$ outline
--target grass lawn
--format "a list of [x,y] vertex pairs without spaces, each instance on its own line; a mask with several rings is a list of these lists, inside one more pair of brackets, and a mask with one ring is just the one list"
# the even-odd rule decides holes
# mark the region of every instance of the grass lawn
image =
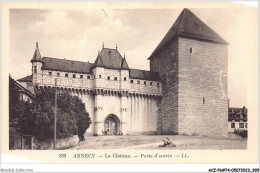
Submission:
[[[79,143],[79,145],[69,149],[79,150],[84,149],[143,149],[141,150],[147,149],[166,150],[172,149],[176,150],[195,149],[247,149],[247,139],[231,138],[215,138],[211,137],[193,136],[171,135],[151,135],[147,136],[87,136],[85,141]],[[159,145],[163,144],[162,140],[168,137],[177,147],[159,147]]]

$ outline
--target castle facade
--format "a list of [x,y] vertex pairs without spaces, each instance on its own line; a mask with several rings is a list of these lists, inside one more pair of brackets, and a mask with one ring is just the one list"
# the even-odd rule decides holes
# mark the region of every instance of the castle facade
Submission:
[[91,117],[92,123],[87,133],[91,135],[109,135],[121,133],[124,135],[129,134],[187,134],[192,135],[197,134],[211,136],[227,136],[228,124],[227,118],[228,110],[227,77],[227,63],[228,59],[227,46],[227,42],[198,18],[189,9],[184,9],[168,32],[148,59],[150,60],[150,71],[139,70],[130,68],[127,63],[126,58],[122,56],[117,49],[103,48],[99,53],[94,63],[83,62],[47,57],[42,57],[37,43],[32,60],[32,75],[18,80],[22,85],[38,90],[49,89],[55,87],[55,79],[57,79],[56,87],[60,91],[65,91],[78,96],[85,103],[86,109]]

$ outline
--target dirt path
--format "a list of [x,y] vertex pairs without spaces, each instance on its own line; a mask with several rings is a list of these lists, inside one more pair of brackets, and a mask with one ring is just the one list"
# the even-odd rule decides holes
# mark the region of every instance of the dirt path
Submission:
[[115,149],[130,150],[134,149],[141,150],[145,149],[154,150],[174,150],[179,149],[177,150],[198,149],[247,149],[247,139],[241,139],[219,138],[206,137],[194,136],[172,136],[168,135],[167,137],[177,146],[175,147],[158,147],[163,144],[163,140],[167,136],[159,135],[155,135],[153,136],[106,136],[90,137],[86,137],[86,140],[79,143],[79,145],[69,149],[75,150],[98,149]]
[[157,143],[153,143],[138,145],[133,146],[118,148],[119,149],[136,149],[148,147],[159,147],[157,146],[164,144],[161,142],[155,142]]

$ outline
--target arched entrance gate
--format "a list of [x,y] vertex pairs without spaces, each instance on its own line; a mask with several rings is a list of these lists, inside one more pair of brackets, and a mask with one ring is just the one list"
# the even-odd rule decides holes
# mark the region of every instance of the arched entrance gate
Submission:
[[113,114],[109,114],[105,120],[104,125],[105,134],[108,135],[117,135],[120,131],[120,122],[119,118],[115,115]]

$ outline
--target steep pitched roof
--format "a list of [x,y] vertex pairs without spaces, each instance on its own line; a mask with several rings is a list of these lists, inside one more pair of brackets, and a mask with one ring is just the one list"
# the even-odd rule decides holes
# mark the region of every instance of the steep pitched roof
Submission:
[[15,85],[19,90],[19,92],[24,92],[27,96],[31,98],[35,98],[35,95],[30,91],[24,87],[16,81],[10,76],[9,77],[9,85]]
[[175,22],[165,36],[157,47],[149,58],[149,59],[171,41],[175,38],[179,36],[182,37],[186,37],[194,39],[204,40],[223,44],[228,44],[225,40],[214,31],[196,16],[188,9],[185,8],[178,17]]
[[95,61],[92,67],[105,67],[105,65],[103,63],[100,55],[99,54]]
[[38,41],[36,44],[36,48],[34,52],[33,56],[31,60],[31,62],[36,61],[41,61],[41,57],[40,52],[38,46]]
[[161,79],[158,72],[147,71],[143,70],[134,69],[130,69],[130,78],[137,79],[149,80],[154,81],[161,81]]
[[32,82],[32,80],[33,76],[31,75],[29,76],[27,76],[23,78],[17,80],[17,81],[22,82]]
[[[117,49],[103,48],[96,59],[92,67],[103,67],[113,69],[122,69],[122,66],[125,69],[129,69],[128,64],[127,66],[126,60],[122,60],[124,59],[118,51]],[[126,62],[123,62],[124,61]]]
[[122,61],[121,65],[121,69],[125,69],[128,70],[129,68],[125,58],[123,58]]
[[76,61],[62,59],[46,57],[43,57],[42,60],[44,62],[43,65],[43,69],[46,70],[53,70],[69,72],[84,73],[91,73],[91,66],[93,65],[92,63]]

